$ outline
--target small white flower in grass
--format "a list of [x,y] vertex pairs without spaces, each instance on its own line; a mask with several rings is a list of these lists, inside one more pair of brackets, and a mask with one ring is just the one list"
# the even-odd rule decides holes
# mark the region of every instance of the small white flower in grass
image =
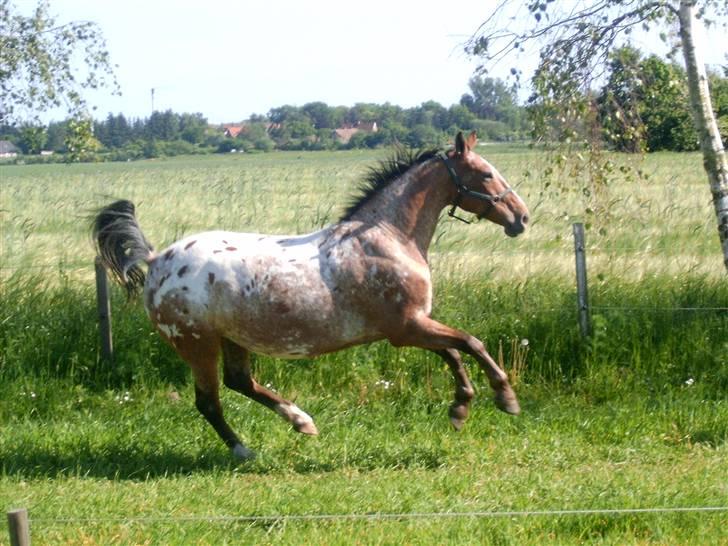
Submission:
[[685,381],[685,385],[689,387],[689,386],[693,385],[695,381],[694,378],[690,377]]
[[529,345],[529,341],[527,338],[523,338],[520,343],[521,347],[526,347]]
[[390,388],[392,386],[392,382],[385,380],[381,379],[383,380],[378,380],[375,384],[375,386],[379,386],[386,390]]

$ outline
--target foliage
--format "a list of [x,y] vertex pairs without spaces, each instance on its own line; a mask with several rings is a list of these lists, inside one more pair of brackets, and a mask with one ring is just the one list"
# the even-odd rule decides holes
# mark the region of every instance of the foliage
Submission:
[[40,126],[26,125],[20,128],[19,138],[17,142],[21,150],[25,154],[39,154],[44,148],[47,138],[46,129]]
[[523,123],[525,120],[524,109],[518,105],[516,87],[507,85],[503,80],[476,75],[468,82],[472,94],[465,94],[459,102],[480,119],[500,122],[511,131],[526,129]]
[[[648,31],[656,26],[672,24],[677,18],[678,11],[673,2],[600,0],[572,4],[533,0],[525,4],[531,19],[521,24],[502,22],[506,9],[515,9],[514,2],[502,2],[466,45],[466,52],[483,60],[479,70],[485,73],[489,67],[510,55],[532,53],[531,48],[538,47],[539,61],[531,81],[534,91],[529,100],[529,113],[533,122],[535,140],[546,145],[553,153],[554,172],[561,171],[566,157],[575,156],[580,159],[569,171],[569,182],[590,198],[585,203],[584,213],[595,212],[594,217],[605,230],[610,220],[599,194],[617,178],[627,175],[635,179],[642,179],[644,172],[617,171],[605,155],[603,136],[620,150],[695,149],[695,139],[692,131],[679,70],[654,57],[642,61],[634,50],[619,48],[628,42],[632,30],[638,28]],[[700,15],[706,20],[728,14],[728,1],[706,0],[698,3]],[[551,178],[544,179],[544,191],[548,191]],[[606,85],[601,93],[595,91],[606,78]],[[520,83],[521,73],[514,68],[512,72]]]
[[66,160],[70,162],[77,162],[94,160],[96,152],[101,148],[100,144],[93,135],[92,126],[92,121],[89,119],[72,119],[67,124],[64,145],[66,153]]
[[[10,0],[0,0],[0,94],[3,98],[0,104],[0,124],[9,124],[55,107],[65,108],[74,117],[88,115],[82,91],[104,87],[118,88],[102,33],[96,24],[88,21],[74,22],[59,25],[51,14],[48,0],[40,0],[32,14],[27,16],[21,14]],[[72,68],[78,65],[73,61],[77,56],[81,57],[84,70],[80,73]]]
[[669,64],[653,55],[643,60],[636,48],[624,47],[611,54],[609,78],[597,100],[606,138],[621,151],[637,152],[645,149],[649,151],[669,150],[682,151],[697,149],[698,140],[690,114],[687,92],[687,84],[684,70],[675,64]]

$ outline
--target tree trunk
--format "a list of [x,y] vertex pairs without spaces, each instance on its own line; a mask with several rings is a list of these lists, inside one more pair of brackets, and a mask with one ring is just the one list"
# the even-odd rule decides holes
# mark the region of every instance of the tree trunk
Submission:
[[680,0],[679,13],[680,33],[688,80],[690,103],[700,142],[704,167],[708,175],[718,226],[718,230],[725,266],[728,272],[728,162],[718,129],[711,102],[706,71],[701,52],[697,51],[694,39],[695,11],[695,0]]

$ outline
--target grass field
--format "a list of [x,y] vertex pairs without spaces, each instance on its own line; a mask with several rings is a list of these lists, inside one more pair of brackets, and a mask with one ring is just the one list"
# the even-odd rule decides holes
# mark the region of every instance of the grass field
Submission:
[[[33,544],[728,544],[726,512],[655,512],[476,517],[456,513],[705,507],[728,506],[728,312],[728,293],[707,185],[698,154],[653,154],[640,167],[651,175],[647,181],[616,181],[594,197],[610,213],[583,214],[588,203],[579,191],[542,190],[543,155],[523,148],[492,146],[481,150],[520,189],[535,219],[528,234],[513,241],[497,227],[442,220],[432,251],[436,317],[481,337],[512,375],[524,411],[513,419],[494,409],[483,373],[469,365],[477,393],[470,419],[459,434],[451,430],[446,416],[453,389],[447,367],[434,355],[379,343],[315,359],[289,362],[260,357],[255,360],[256,378],[288,396],[313,416],[322,434],[303,438],[269,411],[227,390],[222,404],[232,425],[258,454],[257,460],[238,465],[195,409],[188,369],[151,329],[139,303],[125,304],[119,289],[113,293],[115,364],[99,361],[88,213],[113,198],[132,198],[147,236],[159,249],[185,234],[216,227],[246,231],[304,233],[336,220],[363,171],[385,152],[281,153],[204,157],[119,164],[0,166],[0,506],[29,508]],[[571,221],[586,220],[594,335],[581,340],[575,318]],[[368,515],[359,519],[284,519],[289,515]],[[263,516],[271,519],[241,520],[235,516]],[[405,514],[385,519],[376,514]]]

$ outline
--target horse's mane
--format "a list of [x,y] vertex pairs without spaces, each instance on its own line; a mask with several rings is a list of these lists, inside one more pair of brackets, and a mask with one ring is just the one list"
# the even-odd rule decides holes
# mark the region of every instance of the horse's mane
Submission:
[[379,192],[414,166],[423,163],[438,154],[441,150],[437,149],[414,150],[403,146],[398,146],[388,158],[379,161],[377,165],[369,167],[368,171],[357,188],[358,192],[346,209],[339,221],[347,221]]

